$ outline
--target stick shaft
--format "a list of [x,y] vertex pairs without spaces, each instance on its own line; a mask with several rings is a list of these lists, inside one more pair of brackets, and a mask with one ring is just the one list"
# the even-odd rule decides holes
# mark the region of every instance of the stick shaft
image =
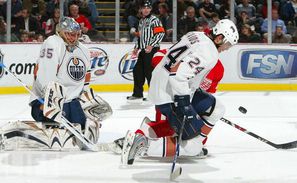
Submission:
[[277,144],[272,142],[252,132],[251,132],[244,128],[234,123],[227,119],[223,118],[220,119],[220,120],[239,130],[259,140],[275,148],[280,149],[289,149],[296,148],[297,146],[297,141],[287,142],[289,143]]

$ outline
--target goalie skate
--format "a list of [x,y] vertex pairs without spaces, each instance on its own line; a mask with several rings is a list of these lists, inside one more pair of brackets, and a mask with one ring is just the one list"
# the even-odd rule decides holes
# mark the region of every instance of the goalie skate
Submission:
[[132,165],[134,161],[135,158],[139,156],[143,156],[146,152],[147,151],[148,141],[146,137],[141,134],[135,134],[134,132],[128,131],[126,135],[125,139],[121,156],[121,161],[122,165]]

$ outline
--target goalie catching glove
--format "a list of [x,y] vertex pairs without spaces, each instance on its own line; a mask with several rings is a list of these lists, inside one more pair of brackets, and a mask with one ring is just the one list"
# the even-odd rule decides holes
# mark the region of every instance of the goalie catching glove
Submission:
[[64,102],[65,100],[65,95],[64,97],[65,90],[64,86],[56,82],[50,82],[47,87],[45,94],[44,103],[43,114],[45,117],[57,122],[60,122],[61,120]]
[[91,88],[89,91],[84,91],[81,95],[79,99],[81,105],[87,118],[88,118],[93,121],[102,121],[106,119],[110,116],[111,116],[113,112],[110,106],[107,102],[97,95],[96,96]]

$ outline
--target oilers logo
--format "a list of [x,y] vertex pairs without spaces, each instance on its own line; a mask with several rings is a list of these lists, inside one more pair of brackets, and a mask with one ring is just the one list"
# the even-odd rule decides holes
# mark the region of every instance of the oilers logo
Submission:
[[101,75],[105,74],[106,71],[109,64],[109,58],[107,54],[103,49],[96,47],[93,47],[89,48],[89,49],[91,60],[90,59],[91,67],[91,72],[92,80],[94,80],[97,76],[101,76]]
[[67,67],[68,73],[68,74],[72,79],[76,81],[80,81],[80,80],[84,79],[86,72],[86,68],[85,64],[80,58],[74,57],[72,58],[71,58],[69,62]]
[[122,77],[128,80],[133,81],[133,69],[137,62],[137,55],[133,55],[132,52],[127,52],[121,59],[119,65],[119,71]]
[[[4,64],[3,63],[3,61],[4,59],[3,60],[4,57],[4,56],[1,51],[0,49],[0,65]],[[4,72],[5,72],[3,67],[0,66],[0,78],[3,76]]]

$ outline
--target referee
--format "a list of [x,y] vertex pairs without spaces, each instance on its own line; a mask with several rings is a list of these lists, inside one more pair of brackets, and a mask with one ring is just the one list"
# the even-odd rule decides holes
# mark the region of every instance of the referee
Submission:
[[159,44],[163,38],[165,34],[164,29],[159,19],[155,16],[151,14],[152,7],[150,2],[146,0],[142,3],[141,7],[141,11],[142,17],[139,22],[139,26],[138,28],[139,32],[139,36],[133,51],[133,55],[136,55],[140,49],[138,56],[138,60],[133,70],[134,83],[134,87],[132,96],[128,96],[127,99],[129,101],[138,101],[143,99],[143,86],[145,82],[145,79],[147,79],[148,86],[150,84],[151,76],[153,68],[151,62],[153,55],[159,50],[160,46]]

